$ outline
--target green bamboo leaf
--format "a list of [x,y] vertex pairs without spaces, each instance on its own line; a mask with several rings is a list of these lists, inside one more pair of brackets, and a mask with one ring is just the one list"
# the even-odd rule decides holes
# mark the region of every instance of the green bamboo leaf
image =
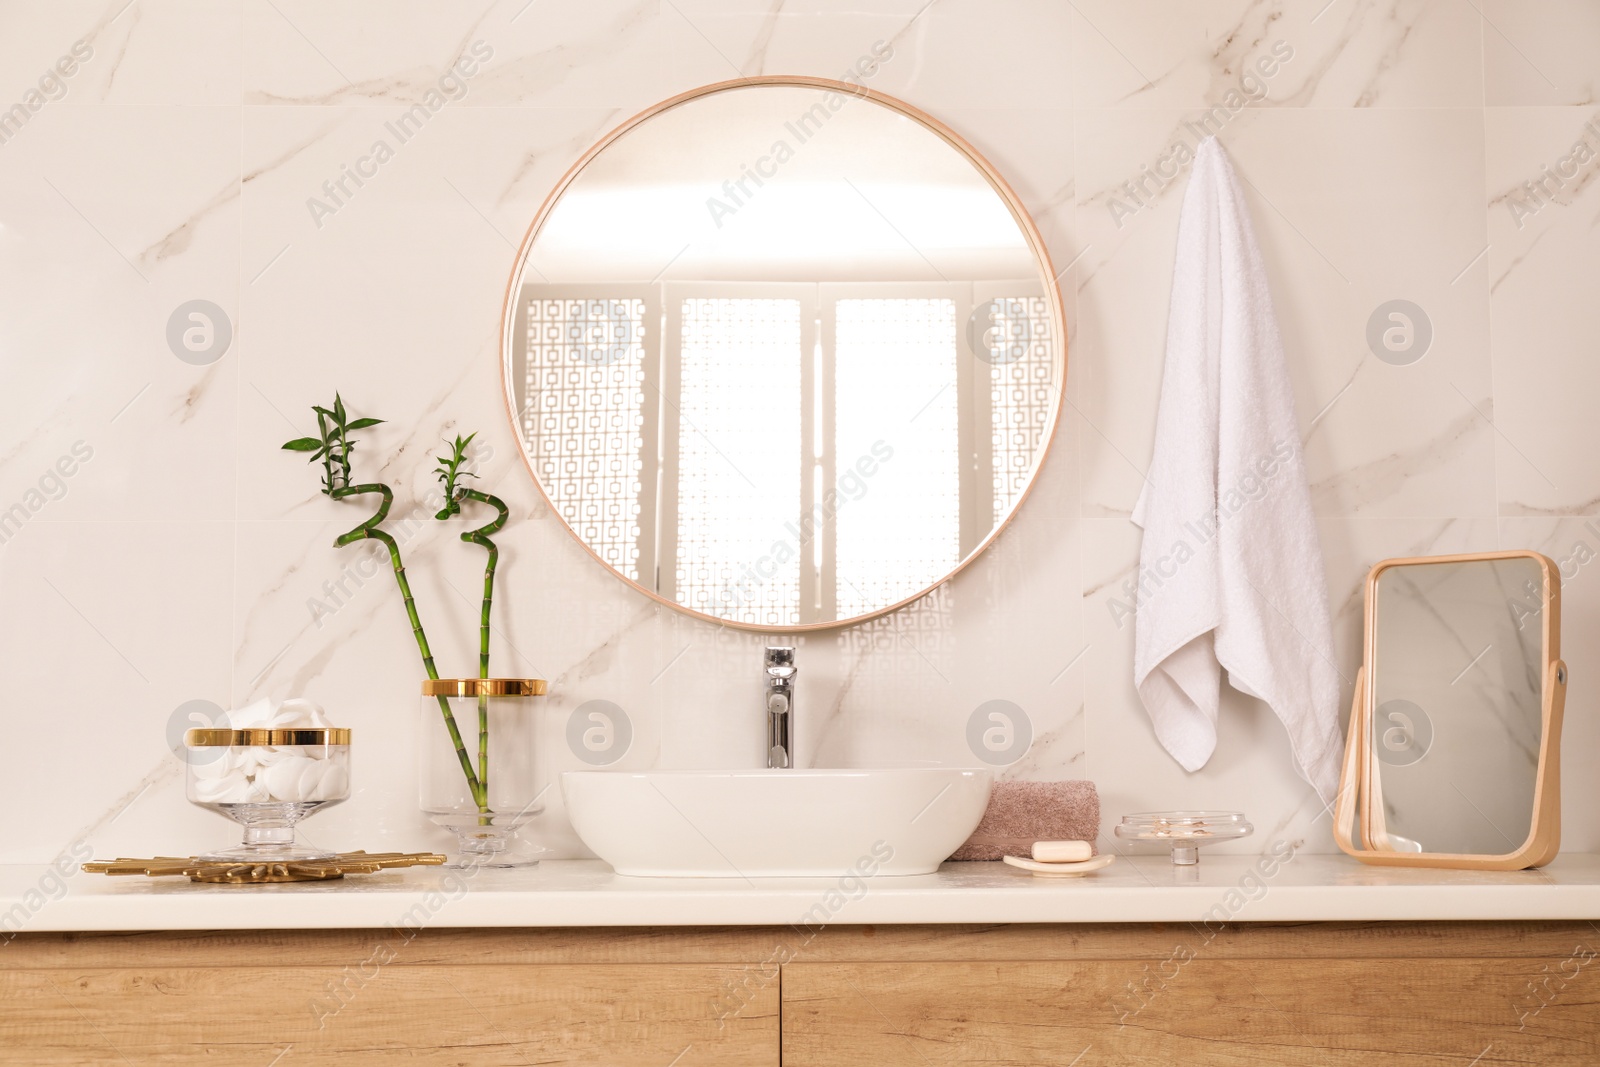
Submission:
[[386,420],[368,417],[364,417],[355,420],[349,423],[346,429],[351,430],[363,429],[383,423]]
[[337,421],[343,426],[346,419],[346,411],[342,401],[342,397],[336,392],[336,398],[334,410],[334,415]]
[[281,449],[302,452],[308,452],[317,451],[322,447],[322,443],[318,438],[306,437],[289,441],[283,445]]

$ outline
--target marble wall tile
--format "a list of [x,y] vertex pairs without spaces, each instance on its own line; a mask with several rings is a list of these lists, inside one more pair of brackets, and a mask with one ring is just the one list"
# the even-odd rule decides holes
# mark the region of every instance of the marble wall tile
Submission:
[[[891,0],[870,4],[817,0],[773,4],[758,0],[678,0],[663,5],[664,72],[678,91],[709,82],[763,74],[804,74],[838,79],[860,69],[863,84],[925,108],[1065,107],[1071,102],[1069,5],[1043,0]],[[875,73],[860,65],[876,57],[880,60]]]
[[1592,105],[1600,101],[1600,56],[1594,45],[1600,34],[1600,10],[1582,0],[1482,0],[1485,101],[1489,106]]
[[[36,491],[42,506],[0,544],[0,657],[9,674],[68,671],[91,688],[63,695],[48,716],[14,703],[1,719],[25,744],[7,750],[0,786],[15,806],[37,795],[50,764],[33,757],[55,719],[96,723],[112,743],[80,754],[84,785],[0,841],[0,860],[44,860],[84,832],[103,855],[224,844],[233,828],[187,804],[163,731],[183,701],[308,695],[358,731],[355,795],[307,826],[311,839],[340,847],[414,849],[446,843],[418,812],[411,773],[419,662],[389,572],[330,542],[362,512],[317,496],[315,474],[278,447],[334,389],[388,422],[365,439],[367,468],[395,484],[403,513],[427,500],[436,445],[453,433],[479,430],[483,475],[511,504],[493,641],[497,669],[552,681],[537,710],[548,810],[535,834],[559,856],[584,854],[562,810],[558,772],[588,766],[567,744],[568,723],[604,700],[627,715],[633,741],[613,767],[753,766],[761,761],[760,649],[774,639],[688,619],[641,596],[591,560],[541,502],[503,412],[497,341],[504,283],[525,230],[550,188],[596,138],[657,100],[711,81],[765,72],[839,77],[881,40],[892,51],[866,83],[929,111],[989,156],[1035,216],[1060,274],[1071,338],[1062,427],[1032,497],[987,553],[933,596],[865,626],[801,637],[801,756],[825,765],[972,761],[967,725],[992,700],[1020,708],[1036,740],[1002,776],[1095,780],[1108,817],[1161,806],[1241,807],[1259,826],[1246,853],[1285,837],[1330,852],[1327,818],[1292,768],[1281,725],[1259,703],[1230,695],[1213,763],[1188,775],[1157,746],[1131,683],[1132,633],[1107,608],[1137,560],[1138,532],[1126,521],[1150,453],[1182,178],[1144,177],[1192,122],[1210,121],[1246,180],[1289,356],[1317,504],[1341,671],[1359,663],[1361,579],[1387,556],[1533,545],[1569,561],[1600,496],[1587,467],[1591,163],[1532,213],[1511,213],[1514,191],[1566,156],[1591,119],[1600,31],[1585,4],[1453,0],[1288,4],[1001,0],[608,0],[604,3],[245,0],[0,2],[0,69],[13,70],[12,101],[80,38],[94,53],[0,150],[0,392],[27,403],[0,431],[0,510]],[[479,558],[428,518],[408,528],[405,557],[440,663],[471,669]],[[1380,362],[1365,340],[1372,311],[1394,297],[1420,304],[1435,332],[1425,357],[1406,366]],[[224,308],[235,335],[222,359],[200,367],[174,357],[164,335],[175,307],[200,297]],[[1566,652],[1580,709],[1591,610],[1586,563],[1568,580]],[[1265,97],[1233,113],[1228,94],[1280,39],[1294,52],[1265,79]],[[1567,845],[1600,848],[1593,792],[1568,784]],[[427,110],[428,90],[477,42],[492,50],[456,97]],[[395,155],[359,186],[343,175],[383,138]],[[81,440],[95,452],[57,487],[45,474]],[[404,143],[388,126],[422,102],[429,118]],[[1593,741],[1575,713],[1568,751]]]
[[9,307],[0,328],[7,351],[38,355],[0,362],[0,386],[7,395],[28,398],[31,419],[7,421],[0,433],[0,495],[9,504],[74,442],[81,440],[95,452],[47,512],[52,519],[230,518],[233,510],[233,411],[238,345],[181,358],[169,341],[169,324],[185,303],[203,298],[229,319],[214,325],[230,331],[237,317],[239,117],[236,109],[206,106],[179,108],[134,105],[43,110],[0,150],[0,193],[5,254],[0,269]]
[[[518,0],[473,4],[446,4],[422,0],[354,0],[334,6],[303,0],[242,0],[246,45],[243,66],[243,100],[248,104],[413,106],[433,90],[449,100],[448,106],[616,107],[630,113],[645,108],[662,96],[660,4],[657,0],[612,0],[579,4]],[[453,66],[465,77],[461,86],[449,75]]]
[[1176,5],[1157,0],[1087,0],[1072,4],[1076,49],[1074,66],[1080,107],[1211,107],[1222,103],[1230,92],[1264,97],[1265,106],[1316,107],[1468,107],[1481,105],[1483,94],[1478,13],[1468,0],[1444,2],[1352,0],[1262,4],[1241,0],[1210,0]]
[[[6,32],[0,40],[0,68],[8,72],[5,107],[22,98],[26,88],[38,88],[50,101],[43,110],[82,104],[233,105],[239,103],[243,21],[239,4],[201,0],[8,0],[0,9]],[[59,77],[59,84],[47,76],[53,70]]]
[[1591,357],[1600,313],[1584,292],[1600,262],[1600,251],[1591,226],[1600,202],[1600,111],[1593,107],[1536,108],[1490,108],[1486,111],[1487,163],[1491,337],[1496,389],[1498,491],[1502,515],[1588,515],[1600,510],[1600,477],[1591,458],[1598,443],[1592,398],[1599,383]]

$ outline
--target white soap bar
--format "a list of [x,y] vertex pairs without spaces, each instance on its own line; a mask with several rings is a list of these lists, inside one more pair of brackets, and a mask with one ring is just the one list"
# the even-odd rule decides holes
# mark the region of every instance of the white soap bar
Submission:
[[1079,862],[1091,859],[1093,855],[1093,845],[1085,841],[1038,841],[1032,845],[1032,858],[1039,862]]

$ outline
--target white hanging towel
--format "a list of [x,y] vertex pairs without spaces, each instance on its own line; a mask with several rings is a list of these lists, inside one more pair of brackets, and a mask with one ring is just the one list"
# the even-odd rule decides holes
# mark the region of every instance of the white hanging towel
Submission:
[[1283,348],[1261,259],[1240,185],[1222,146],[1209,137],[1197,149],[1181,212],[1154,455],[1132,520],[1142,528],[1134,680],[1161,744],[1190,772],[1203,767],[1215,749],[1222,671],[1234,688],[1265,701],[1285,724],[1299,773],[1330,803],[1337,787],[1342,740],[1337,718],[1340,697],[1323,566]]

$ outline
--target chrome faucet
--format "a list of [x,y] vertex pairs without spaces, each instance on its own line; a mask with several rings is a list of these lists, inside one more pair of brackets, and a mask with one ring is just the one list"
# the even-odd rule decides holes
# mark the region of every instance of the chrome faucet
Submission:
[[764,658],[766,678],[765,703],[767,719],[767,768],[793,768],[795,761],[793,720],[796,667],[794,647],[766,647]]

